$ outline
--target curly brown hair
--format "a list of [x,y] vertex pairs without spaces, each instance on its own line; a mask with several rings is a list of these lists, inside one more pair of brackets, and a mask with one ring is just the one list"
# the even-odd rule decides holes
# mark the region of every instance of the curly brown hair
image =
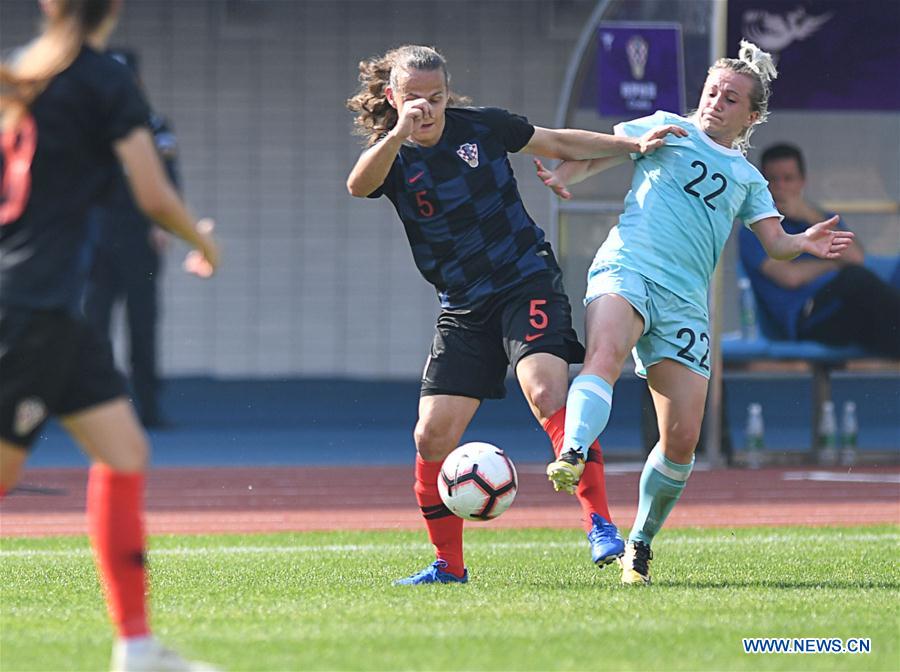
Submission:
[[[444,57],[434,48],[420,45],[405,45],[389,51],[383,55],[359,62],[359,75],[360,87],[357,93],[346,101],[346,106],[357,115],[354,121],[354,133],[366,138],[366,145],[370,147],[379,141],[396,125],[398,118],[397,110],[392,107],[386,96],[385,89],[389,86],[396,88],[398,71],[415,70],[433,71],[439,69],[443,72],[448,88],[450,78]],[[469,105],[469,99],[450,91],[448,95],[448,105]]]

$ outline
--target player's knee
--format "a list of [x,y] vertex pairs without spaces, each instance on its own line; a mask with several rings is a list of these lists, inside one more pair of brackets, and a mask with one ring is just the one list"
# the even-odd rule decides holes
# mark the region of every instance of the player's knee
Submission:
[[555,386],[551,384],[540,383],[531,387],[527,391],[528,399],[539,420],[544,420],[551,417],[557,411],[565,405],[567,390],[565,385],[561,386]]
[[444,459],[455,447],[453,437],[449,427],[444,427],[440,424],[426,420],[420,419],[414,430],[414,438],[417,451],[422,458],[427,461],[435,461]]
[[588,373],[599,376],[605,380],[609,381],[613,381],[617,380],[621,373],[622,368],[627,352],[618,352],[607,347],[599,347],[590,349],[587,353],[582,373]]
[[683,464],[689,463],[699,443],[700,423],[680,423],[679,425],[666,431],[662,438],[662,445],[665,456],[676,463]]
[[137,434],[121,444],[115,452],[105,457],[102,462],[115,471],[129,473],[141,472],[145,471],[149,462],[150,448],[147,438],[142,432]]

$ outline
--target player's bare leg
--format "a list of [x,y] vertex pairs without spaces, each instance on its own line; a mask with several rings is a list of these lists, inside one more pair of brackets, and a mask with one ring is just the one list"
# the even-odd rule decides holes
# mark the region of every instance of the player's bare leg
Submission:
[[0,439],[0,500],[15,487],[19,480],[23,466],[27,458],[28,454],[27,450],[22,446]]
[[119,635],[113,650],[111,670],[125,672],[137,672],[145,670],[188,671],[214,670],[205,664],[188,661],[161,644],[151,634],[145,597],[147,590],[143,520],[144,471],[148,460],[149,445],[128,400],[118,398],[61,418],[62,424],[93,461],[88,480],[87,507],[90,538],[94,548],[110,615]]
[[622,582],[631,585],[645,585],[650,583],[651,543],[684,490],[694,462],[694,453],[699,437],[708,385],[707,379],[673,360],[666,359],[648,368],[648,381],[658,417],[660,441],[648,457],[640,481],[638,513],[631,531],[622,564]]
[[[568,385],[568,362],[554,355],[538,352],[523,358],[516,367],[516,373],[525,396],[534,414],[550,438],[555,454],[558,458],[563,445],[566,410],[565,404]],[[583,522],[590,546],[592,561],[600,567],[612,562],[624,552],[624,543],[610,516],[606,491],[603,459],[599,443],[595,440],[588,449],[587,460],[580,463],[580,471],[575,493],[583,512]]]
[[432,583],[466,582],[467,576],[463,556],[463,520],[452,513],[441,500],[437,485],[437,480],[443,460],[457,447],[464,432],[480,404],[478,399],[452,395],[427,395],[420,398],[419,417],[414,433],[417,448],[415,494],[427,527],[429,538],[435,549],[436,561],[422,571],[394,583],[398,585],[419,585]]
[[560,409],[565,405],[568,389],[568,362],[553,354],[542,352],[538,352],[527,356],[519,361],[515,372],[521,388],[532,412],[539,423],[544,424]]
[[587,351],[584,365],[580,373],[573,381],[568,393],[564,444],[558,459],[548,465],[547,474],[556,490],[574,493],[583,472],[589,446],[595,441],[605,427],[611,410],[613,385],[620,375],[624,361],[643,332],[643,318],[624,298],[614,294],[606,294],[594,300],[588,305],[586,313]]

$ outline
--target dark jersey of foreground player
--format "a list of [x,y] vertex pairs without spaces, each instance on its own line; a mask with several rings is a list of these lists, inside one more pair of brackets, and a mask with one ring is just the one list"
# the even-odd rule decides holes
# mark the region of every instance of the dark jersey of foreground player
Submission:
[[[103,196],[119,166],[112,144],[138,126],[145,125],[151,113],[128,68],[86,46],[70,66],[52,80],[31,106],[12,147],[3,147],[4,181],[17,180],[17,185],[5,184],[0,221],[0,315],[12,308],[39,310],[65,310],[75,315],[79,310],[92,250],[86,211]],[[25,172],[6,170],[16,162],[30,162],[30,170]]]

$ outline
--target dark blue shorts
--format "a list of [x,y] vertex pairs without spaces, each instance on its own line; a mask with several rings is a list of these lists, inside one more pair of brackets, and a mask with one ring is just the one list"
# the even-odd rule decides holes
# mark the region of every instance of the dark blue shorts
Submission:
[[506,372],[510,365],[514,369],[522,358],[538,352],[550,353],[570,363],[582,363],[585,353],[572,326],[571,306],[564,290],[560,270],[552,270],[531,276],[518,285],[497,294],[474,310],[443,310],[439,315],[430,354],[426,363],[421,386],[421,395],[454,395],[479,399],[504,397]]
[[0,426],[0,438],[26,448],[31,446],[45,422],[52,416],[65,416],[125,395],[126,389],[125,381],[115,368],[110,342],[85,322],[63,311],[40,311],[4,309],[0,312]]

